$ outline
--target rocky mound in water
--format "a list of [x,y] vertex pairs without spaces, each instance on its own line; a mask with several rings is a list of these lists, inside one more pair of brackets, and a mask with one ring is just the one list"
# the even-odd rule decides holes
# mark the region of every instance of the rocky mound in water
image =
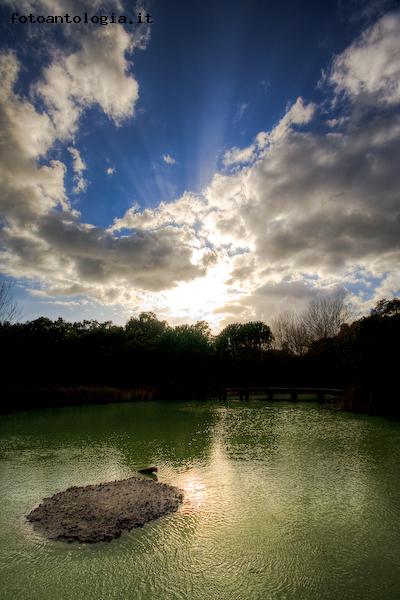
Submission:
[[177,510],[183,499],[183,492],[175,487],[149,480],[132,478],[123,480],[82,487],[72,487],[43,500],[39,506],[31,511],[27,518],[39,532],[54,540],[92,543],[111,540],[120,536],[123,531],[142,526],[147,522]]

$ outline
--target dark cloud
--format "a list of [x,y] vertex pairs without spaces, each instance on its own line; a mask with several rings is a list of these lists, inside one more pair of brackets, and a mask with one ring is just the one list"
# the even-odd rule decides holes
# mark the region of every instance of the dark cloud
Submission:
[[[1,158],[3,193],[0,202],[4,217],[1,239],[4,270],[11,275],[34,277],[43,283],[42,293],[61,295],[85,294],[105,302],[129,302],[136,292],[141,301],[155,302],[156,293],[171,289],[175,284],[205,277],[193,290],[205,299],[191,296],[191,288],[182,289],[183,311],[195,301],[215,315],[225,315],[225,319],[266,318],[288,308],[302,309],[307,302],[325,290],[331,291],[355,278],[380,281],[371,295],[400,289],[399,259],[400,255],[400,172],[398,161],[400,154],[400,15],[392,13],[379,20],[333,61],[323,87],[330,101],[319,107],[298,98],[272,131],[258,133],[253,144],[243,149],[236,148],[225,155],[225,163],[234,167],[232,172],[217,173],[201,195],[185,194],[175,201],[141,211],[135,205],[108,230],[80,222],[80,215],[72,210],[64,190],[65,164],[47,159],[56,141],[72,133],[84,108],[97,103],[116,122],[132,114],[137,94],[136,82],[126,71],[126,53],[133,44],[122,31],[115,39],[87,38],[73,55],[56,57],[35,89],[43,96],[48,113],[40,113],[29,100],[13,93],[19,64],[14,54],[0,55],[0,65],[3,83],[0,99],[0,121],[9,143]],[[97,89],[96,69],[105,69],[113,94]],[[91,75],[81,96],[82,80],[89,68]],[[178,310],[179,297],[171,300],[171,311]],[[327,122],[313,123],[316,114]],[[157,307],[167,297],[159,293]],[[104,51],[103,42],[109,44],[110,52]],[[218,287],[220,298],[214,298]]]

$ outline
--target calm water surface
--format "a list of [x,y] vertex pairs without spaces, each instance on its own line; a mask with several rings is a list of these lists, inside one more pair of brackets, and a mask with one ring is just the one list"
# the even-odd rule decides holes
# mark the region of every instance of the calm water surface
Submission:
[[[400,596],[400,424],[377,418],[330,412],[314,404],[253,402],[245,404],[187,403],[143,403],[56,409],[0,417],[0,598],[10,600],[128,599],[283,600],[398,600]],[[70,486],[130,477],[137,467],[158,464],[159,480],[179,486],[185,490],[185,500],[178,512],[128,533],[113,542],[94,545],[72,545],[47,541],[33,531],[24,516],[45,497]]]

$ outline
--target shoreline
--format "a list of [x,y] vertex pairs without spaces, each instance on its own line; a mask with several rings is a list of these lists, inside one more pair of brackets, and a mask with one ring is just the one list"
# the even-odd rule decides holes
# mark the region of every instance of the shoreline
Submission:
[[[14,414],[20,412],[51,408],[72,407],[108,404],[143,402],[152,401],[177,401],[184,400],[197,401],[212,400],[224,402],[218,395],[218,387],[192,386],[176,386],[144,385],[130,387],[126,386],[94,385],[62,385],[15,388],[10,388],[5,391],[6,403],[0,404],[0,414]],[[349,385],[344,388],[341,398],[327,399],[324,403],[326,408],[342,412],[348,412],[400,419],[400,410],[387,404],[387,399],[393,396],[391,389],[378,392],[358,385]],[[318,399],[305,399],[299,398],[299,401],[318,402]]]

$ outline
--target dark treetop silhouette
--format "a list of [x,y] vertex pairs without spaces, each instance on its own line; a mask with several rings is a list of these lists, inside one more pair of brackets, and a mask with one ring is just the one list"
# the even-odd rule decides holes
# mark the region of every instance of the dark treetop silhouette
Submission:
[[[292,386],[345,388],[346,392],[342,400],[342,408],[389,415],[399,415],[397,378],[398,342],[400,335],[400,298],[380,301],[368,316],[346,323],[347,313],[342,300],[319,301],[311,305],[304,315],[283,317],[275,323],[276,337],[267,324],[258,321],[230,324],[213,337],[206,322],[172,327],[152,313],[143,313],[130,319],[124,327],[92,320],[70,323],[60,318],[56,322],[44,317],[24,323],[0,323],[0,338],[3,351],[3,411],[57,403],[144,398],[200,398],[221,386]],[[87,390],[101,390],[90,395]]]

